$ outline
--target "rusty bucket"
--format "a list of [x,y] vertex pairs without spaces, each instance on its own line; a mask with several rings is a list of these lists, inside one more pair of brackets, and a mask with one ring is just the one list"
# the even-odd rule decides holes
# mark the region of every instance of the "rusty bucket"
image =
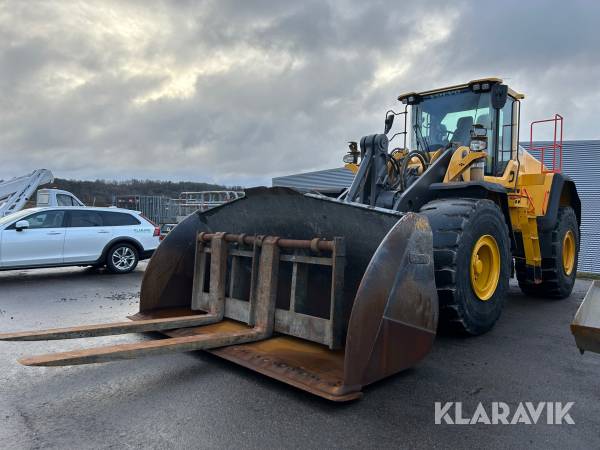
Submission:
[[345,401],[360,398],[362,387],[414,365],[429,352],[435,337],[438,317],[438,302],[434,280],[432,234],[426,218],[414,213],[405,214],[345,203],[315,195],[304,195],[287,188],[257,188],[246,191],[245,197],[208,211],[192,214],[174,229],[161,244],[147,267],[141,289],[140,310],[129,322],[0,335],[2,340],[59,339],[147,331],[161,331],[166,339],[37,356],[21,360],[22,364],[47,366],[95,363],[179,351],[205,350],[233,362],[330,400]]

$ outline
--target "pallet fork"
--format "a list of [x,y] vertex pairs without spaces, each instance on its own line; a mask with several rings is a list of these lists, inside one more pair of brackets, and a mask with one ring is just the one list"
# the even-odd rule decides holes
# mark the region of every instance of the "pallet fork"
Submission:
[[[187,306],[142,309],[127,322],[36,331],[0,334],[0,340],[13,341],[65,339],[154,331],[164,333],[168,338],[28,357],[20,360],[22,364],[32,366],[62,366],[106,362],[176,352],[205,350],[241,365],[330,400],[345,401],[360,397],[362,387],[413,365],[429,352],[434,339],[437,322],[437,298],[433,277],[431,232],[425,218],[410,213],[397,218],[372,256],[357,287],[347,280],[355,276],[348,258],[345,238],[288,239],[279,237],[219,232],[198,232],[195,239],[192,290]],[[346,300],[349,295],[354,299],[350,304]]]

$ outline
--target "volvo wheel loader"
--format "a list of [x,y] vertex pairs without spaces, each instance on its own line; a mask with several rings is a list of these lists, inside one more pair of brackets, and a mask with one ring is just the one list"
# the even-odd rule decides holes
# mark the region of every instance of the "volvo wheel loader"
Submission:
[[[288,188],[247,188],[244,197],[210,210],[192,214],[174,228],[158,248],[143,276],[139,312],[128,322],[29,332],[2,334],[2,340],[42,340],[75,338],[159,330],[167,338],[30,357],[20,361],[27,366],[56,366],[93,363],[180,351],[205,350],[226,359],[329,400],[344,401],[359,398],[362,387],[414,365],[430,351],[439,326],[476,336],[489,330],[500,316],[512,270],[526,294],[563,298],[570,294],[576,273],[579,244],[580,203],[574,183],[562,173],[562,117],[557,115],[546,124],[554,127],[554,142],[525,150],[518,145],[521,96],[494,77],[449,87],[399,96],[404,111],[386,113],[384,133],[362,137],[360,145],[352,142],[344,160],[356,176],[350,188],[334,198],[318,193],[303,194]],[[396,116],[401,117],[397,132],[388,138]]]

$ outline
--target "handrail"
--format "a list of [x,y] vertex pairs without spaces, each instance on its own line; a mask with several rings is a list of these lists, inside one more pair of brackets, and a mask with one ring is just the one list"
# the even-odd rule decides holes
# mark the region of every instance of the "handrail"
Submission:
[[[555,114],[553,118],[534,121],[530,123],[530,139],[529,152],[540,151],[540,157],[541,167],[540,169],[542,174],[549,173],[562,173],[563,149],[563,117],[559,114]],[[533,145],[533,134],[534,124],[554,122],[553,139],[552,145],[536,146]],[[552,165],[550,168],[546,168],[545,161],[545,152],[550,149],[552,150]]]

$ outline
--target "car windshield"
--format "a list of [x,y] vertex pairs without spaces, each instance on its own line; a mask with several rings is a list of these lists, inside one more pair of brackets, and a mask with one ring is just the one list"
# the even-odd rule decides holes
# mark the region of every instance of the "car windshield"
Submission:
[[434,151],[449,144],[450,142],[462,145],[470,145],[470,132],[473,124],[483,125],[491,135],[490,104],[490,93],[476,93],[467,88],[458,90],[438,93],[425,96],[420,103],[413,106],[413,128],[412,133],[413,145],[418,149],[428,151]]
[[37,209],[27,209],[13,213],[10,214],[0,218],[0,226],[16,221],[37,211],[39,210]]

